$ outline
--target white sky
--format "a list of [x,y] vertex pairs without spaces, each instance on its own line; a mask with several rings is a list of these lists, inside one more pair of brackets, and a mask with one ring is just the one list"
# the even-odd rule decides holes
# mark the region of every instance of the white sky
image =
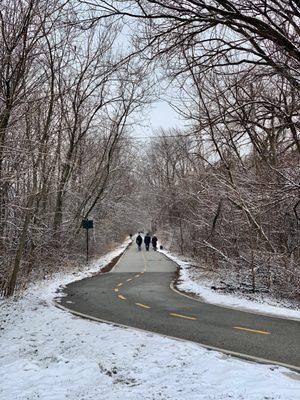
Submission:
[[140,114],[140,124],[142,125],[137,125],[134,131],[133,135],[137,137],[146,138],[153,135],[153,131],[161,127],[166,129],[171,128],[184,128],[184,122],[176,112],[172,108],[169,104],[165,101],[160,100],[153,104],[151,107]]
[[[184,128],[184,121],[180,119],[179,113],[175,112],[168,102],[162,99],[159,99],[153,103],[150,107],[141,112],[136,116],[135,114],[134,118],[137,122],[135,126],[131,131],[131,136],[138,138],[145,139],[148,137],[153,135],[153,132],[161,127],[166,129],[173,128]],[[155,72],[157,84],[156,91],[157,96],[163,96],[163,98],[174,100],[179,96],[173,86],[169,86],[169,81],[165,81],[162,77],[163,73],[158,65]],[[135,25],[135,20],[129,19],[123,24],[121,32],[116,42],[120,47],[126,53],[130,47],[131,37],[134,27],[139,28],[139,24]]]

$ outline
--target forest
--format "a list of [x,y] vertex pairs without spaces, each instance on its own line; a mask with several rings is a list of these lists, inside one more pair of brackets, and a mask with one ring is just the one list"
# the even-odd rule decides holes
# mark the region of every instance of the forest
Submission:
[[[143,223],[150,228],[175,252],[194,260],[196,264],[211,271],[230,287],[300,301],[300,122],[299,118],[300,6],[296,0],[164,0],[111,1],[91,0],[1,0],[0,9],[0,221],[1,236],[0,281],[2,295],[6,297],[61,268],[68,268],[84,259],[84,234],[81,228],[82,219],[94,219],[93,250],[95,254],[120,241],[129,233],[134,233]],[[156,129],[144,146],[137,146],[133,133],[143,124],[142,117],[156,100],[164,96],[185,123],[185,128]],[[172,87],[173,97],[169,98],[160,88],[162,83]]]

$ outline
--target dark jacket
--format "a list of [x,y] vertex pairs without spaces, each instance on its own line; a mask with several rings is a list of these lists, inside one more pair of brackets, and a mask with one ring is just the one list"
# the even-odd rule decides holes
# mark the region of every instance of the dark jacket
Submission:
[[142,240],[143,241],[141,236],[139,234],[136,239],[137,246],[138,244],[140,246],[142,244]]
[[158,240],[156,236],[153,236],[152,239],[152,245],[155,245],[156,246]]
[[144,243],[146,244],[150,244],[151,238],[149,235],[146,235],[144,238]]

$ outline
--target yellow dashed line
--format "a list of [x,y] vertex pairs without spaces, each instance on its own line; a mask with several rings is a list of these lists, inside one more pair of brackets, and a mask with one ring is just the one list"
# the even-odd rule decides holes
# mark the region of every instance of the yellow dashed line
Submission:
[[126,282],[130,282],[132,279],[132,278],[130,278],[126,280],[128,281]]
[[127,300],[125,299],[127,298],[122,295],[118,295],[118,298],[122,300]]
[[175,313],[170,313],[171,316],[182,318],[190,320],[197,320],[197,318],[193,317],[191,317]]
[[272,333],[271,332],[260,330],[251,329],[242,327],[235,326],[234,329],[245,331],[253,333],[256,333],[268,335]]
[[150,309],[152,307],[139,303],[134,303],[140,307],[147,309]]
[[115,288],[114,291],[117,292],[120,290],[117,288]]
[[117,287],[121,287],[123,284],[124,283],[119,283],[117,286]]

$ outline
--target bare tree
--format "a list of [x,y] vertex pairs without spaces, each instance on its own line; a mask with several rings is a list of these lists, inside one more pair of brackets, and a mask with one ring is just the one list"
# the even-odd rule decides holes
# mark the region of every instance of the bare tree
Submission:
[[[1,190],[1,260],[0,269],[1,287],[6,295],[10,295],[32,276],[45,274],[47,267],[36,270],[35,265],[41,262],[41,257],[50,258],[55,246],[57,254],[66,254],[78,247],[81,240],[78,234],[81,219],[90,216],[103,224],[96,225],[95,236],[104,234],[100,241],[102,247],[113,239],[120,240],[126,231],[129,222],[127,218],[116,234],[117,215],[125,215],[124,209],[130,205],[133,186],[130,182],[125,185],[124,190],[116,190],[127,178],[133,179],[130,173],[132,152],[127,148],[129,142],[127,138],[136,112],[149,101],[151,83],[147,76],[147,70],[138,57],[126,57],[119,46],[120,25],[107,20],[102,24],[87,31],[81,29],[78,12],[69,1],[54,0],[45,2],[16,0],[1,3],[1,39],[3,43],[0,69],[1,79],[0,122],[1,130],[0,168]],[[104,229],[105,225],[109,227],[107,235]]]
[[[98,20],[110,16],[124,16],[137,19],[145,26],[144,32],[139,32],[143,51],[151,47],[151,54],[160,55],[166,53],[173,54],[175,60],[178,49],[183,46],[190,51],[190,60],[191,64],[201,65],[204,72],[208,69],[227,65],[238,66],[261,65],[270,67],[270,74],[278,74],[286,78],[295,87],[299,88],[299,79],[297,75],[300,60],[299,43],[299,20],[300,11],[298,2],[293,0],[287,2],[282,0],[247,0],[243,1],[235,0],[188,0],[180,2],[173,0],[164,1],[156,0],[149,0],[129,1],[125,3],[121,1],[101,2],[97,0],[87,1],[82,0],[79,2],[89,5],[94,11],[97,7],[101,10]],[[96,17],[92,22],[98,21]]]

